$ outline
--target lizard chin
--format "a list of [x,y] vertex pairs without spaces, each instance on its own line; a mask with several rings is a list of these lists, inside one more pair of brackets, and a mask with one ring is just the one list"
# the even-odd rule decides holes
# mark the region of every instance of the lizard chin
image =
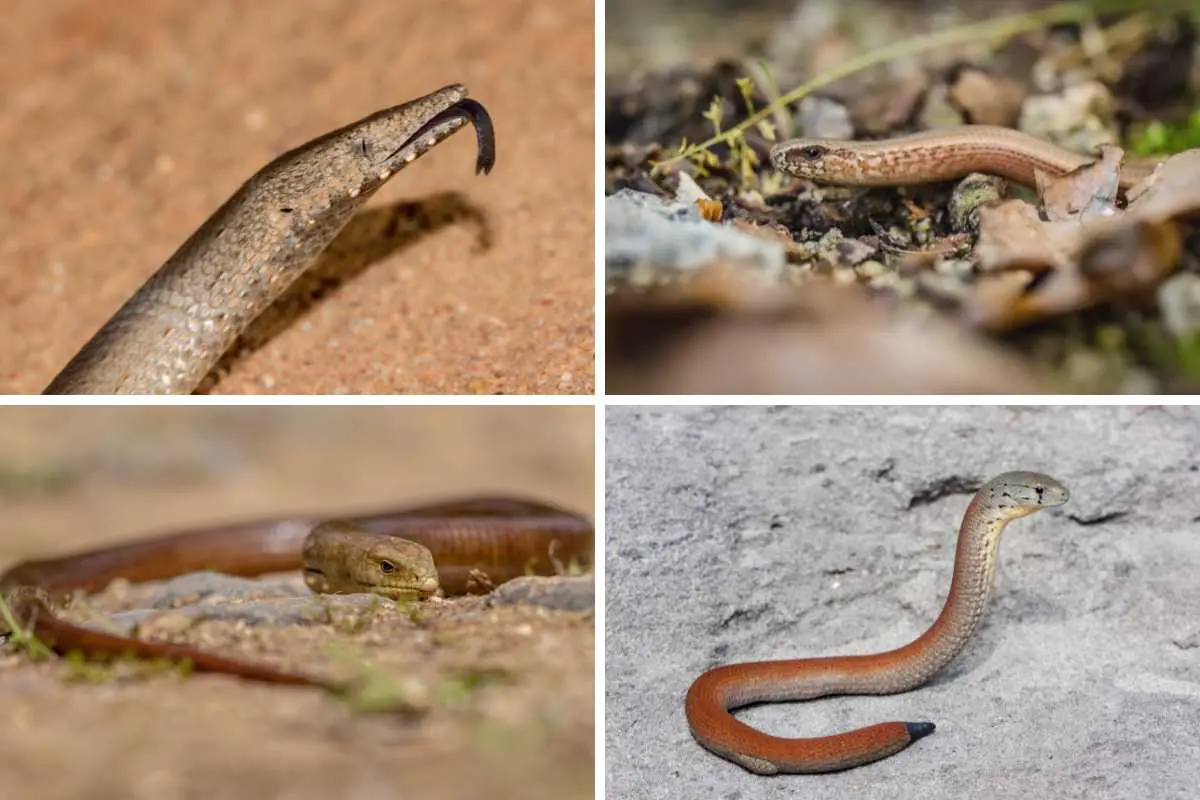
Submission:
[[424,600],[437,595],[439,587],[435,581],[432,585],[425,583],[394,587],[373,587],[370,591],[396,601],[403,601]]

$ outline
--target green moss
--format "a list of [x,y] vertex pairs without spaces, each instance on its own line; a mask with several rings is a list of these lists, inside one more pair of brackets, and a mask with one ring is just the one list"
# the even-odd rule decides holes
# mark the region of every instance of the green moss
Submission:
[[1200,333],[1194,333],[1188,336],[1175,340],[1175,357],[1181,373],[1186,377],[1200,379]]
[[[97,684],[110,682],[116,676],[115,665],[122,663],[134,664],[144,673],[174,672],[185,678],[194,671],[194,665],[189,660],[143,659],[132,653],[98,659],[90,658],[82,652],[73,649],[63,657],[62,661],[68,668],[66,681]],[[43,660],[55,658],[54,651],[28,631],[18,625],[8,605],[0,597],[0,619],[10,635],[9,644],[16,649],[26,652],[32,660]]]
[[1134,155],[1150,156],[1171,154],[1194,148],[1200,148],[1200,107],[1188,117],[1178,123],[1168,124],[1158,121],[1151,122],[1131,140],[1130,149]]
[[78,476],[67,469],[49,465],[20,465],[0,463],[0,496],[14,498],[45,497],[58,495],[73,487],[78,481]]
[[1132,342],[1156,372],[1166,376],[1174,384],[1193,384],[1200,380],[1200,333],[1192,333],[1177,338],[1157,323],[1142,323],[1131,328],[1130,337]]
[[63,661],[68,667],[67,681],[94,684],[103,684],[120,677],[119,667],[123,665],[131,667],[137,677],[151,677],[162,674],[174,674],[183,679],[194,673],[194,664],[188,659],[177,660],[160,658],[148,659],[129,652],[99,660],[91,658],[79,651],[72,650],[65,655]]
[[394,713],[409,715],[419,715],[426,710],[426,691],[424,685],[413,679],[401,679],[370,663],[358,652],[342,644],[334,643],[329,648],[330,656],[347,666],[354,676],[330,691],[350,712],[361,714]]
[[472,668],[461,670],[456,674],[443,680],[437,687],[436,694],[438,704],[446,708],[459,709],[469,708],[480,690],[491,685],[511,682],[511,676],[507,671],[496,669],[490,670]]

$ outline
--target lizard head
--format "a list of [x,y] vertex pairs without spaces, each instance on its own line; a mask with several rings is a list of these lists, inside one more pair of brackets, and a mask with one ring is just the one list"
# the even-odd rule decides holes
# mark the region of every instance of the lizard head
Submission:
[[361,159],[366,175],[398,171],[414,161],[441,141],[468,124],[475,125],[477,137],[476,174],[488,174],[495,162],[494,131],[490,117],[483,105],[467,97],[468,90],[460,84],[453,84],[401,105],[382,110],[332,134],[350,147],[354,155]]
[[438,575],[431,551],[418,543],[395,536],[371,533],[349,523],[329,522],[317,526],[306,539],[303,550],[303,566],[305,581],[309,588],[318,593],[376,593],[395,599],[423,599],[436,594],[439,588]]
[[[455,83],[404,104],[387,108],[319,137],[277,157],[254,176],[238,193],[266,206],[273,225],[304,227],[320,223],[338,208],[361,205],[390,178],[466,125],[473,124],[477,135],[476,174],[487,174],[495,163],[494,131],[490,116],[482,104],[467,97],[467,88]],[[338,214],[339,226],[346,221]]]
[[983,502],[1002,513],[1005,518],[1012,519],[1022,517],[1043,509],[1063,505],[1070,499],[1070,493],[1060,482],[1044,474],[1025,471],[1013,471],[994,477],[982,486],[979,493]]

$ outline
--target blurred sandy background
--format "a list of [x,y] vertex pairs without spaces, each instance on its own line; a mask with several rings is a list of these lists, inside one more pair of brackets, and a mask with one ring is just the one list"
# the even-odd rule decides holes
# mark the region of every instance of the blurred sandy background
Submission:
[[5,511],[0,537],[0,561],[55,552],[144,532],[251,516],[349,512],[484,491],[532,495],[591,515],[593,504],[593,410],[589,407],[156,407],[0,407],[0,501]]
[[794,58],[812,58],[830,68],[838,59],[933,29],[1046,5],[1035,0],[953,0],[668,0],[610,0],[606,5],[606,70],[610,75],[709,63],[722,59],[742,59],[749,53],[768,56],[785,63]]

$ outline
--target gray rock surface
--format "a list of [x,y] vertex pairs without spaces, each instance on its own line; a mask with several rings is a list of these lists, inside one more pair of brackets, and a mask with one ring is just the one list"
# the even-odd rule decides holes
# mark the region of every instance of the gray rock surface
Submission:
[[731,226],[706,222],[694,204],[685,202],[667,202],[655,196],[631,190],[621,190],[605,199],[605,254],[607,279],[610,285],[628,283],[639,286],[651,285],[669,278],[676,278],[718,261],[739,264],[759,271],[768,278],[777,278],[786,266],[784,247],[781,243],[748,234]]
[[[380,606],[406,608],[409,604],[374,594],[314,594],[299,575],[285,574],[250,579],[208,571],[184,574],[156,584],[127,589],[142,599],[130,601],[135,608],[108,614],[104,629],[129,634],[139,626],[169,618],[172,624],[188,625],[206,621],[240,622],[248,627],[328,624],[333,613],[372,610]],[[487,597],[497,605],[532,605],[555,610],[586,611],[594,608],[594,575],[567,577],[521,576],[496,587]]]
[[[606,787],[610,798],[1192,798],[1200,785],[1200,409],[1184,407],[688,407],[684,408],[611,407],[607,410],[606,543]],[[1012,523],[1002,541],[995,592],[982,625],[962,656],[926,686],[907,694],[767,705],[739,712],[739,718],[778,736],[817,736],[888,720],[935,721],[937,732],[889,759],[838,774],[759,777],[702,749],[688,734],[682,700],[691,681],[709,667],[738,661],[876,652],[904,644],[925,630],[940,609],[948,585],[957,528],[974,487],[995,474],[1014,469],[1046,471],[1072,490],[1069,504]]]
[[178,576],[151,588],[142,607],[108,615],[108,629],[131,635],[139,626],[169,619],[173,625],[187,626],[208,621],[239,622],[250,628],[262,626],[279,627],[294,625],[321,625],[330,623],[332,613],[339,611],[368,611],[380,606],[394,607],[396,602],[375,594],[325,595],[313,594],[298,576],[249,579],[212,572],[199,572]]
[[594,574],[578,576],[557,576],[553,577],[525,576],[512,579],[493,590],[489,597],[493,605],[527,605],[565,611],[592,611],[595,604],[595,590]]

